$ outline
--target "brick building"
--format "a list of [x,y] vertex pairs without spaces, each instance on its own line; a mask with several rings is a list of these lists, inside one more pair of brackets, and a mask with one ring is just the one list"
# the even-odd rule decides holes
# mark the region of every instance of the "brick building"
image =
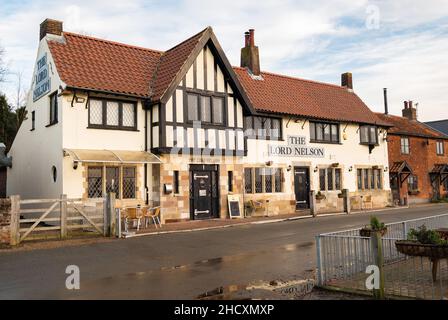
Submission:
[[377,114],[380,118],[394,126],[394,127],[388,130],[388,148],[390,168],[389,173],[391,181],[390,182],[394,201],[401,204],[426,202],[445,197],[448,191],[448,154],[446,149],[448,137],[442,133],[417,120],[417,112],[416,108],[411,101],[405,101],[402,113],[402,117],[386,114]]

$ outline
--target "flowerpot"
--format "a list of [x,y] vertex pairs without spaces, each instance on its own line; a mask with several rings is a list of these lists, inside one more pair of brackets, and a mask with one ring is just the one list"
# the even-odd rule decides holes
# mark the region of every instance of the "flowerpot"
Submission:
[[379,232],[382,237],[387,233],[387,228],[384,228],[380,230],[373,230],[369,228],[362,228],[360,231],[360,236],[363,237],[371,237],[372,233],[375,232]]
[[325,195],[316,195],[316,200],[322,200],[326,199]]
[[400,240],[395,242],[396,247],[399,252],[406,255],[410,256],[414,256],[427,257],[431,259],[444,259],[448,258],[448,245],[442,245],[422,244],[416,241]]

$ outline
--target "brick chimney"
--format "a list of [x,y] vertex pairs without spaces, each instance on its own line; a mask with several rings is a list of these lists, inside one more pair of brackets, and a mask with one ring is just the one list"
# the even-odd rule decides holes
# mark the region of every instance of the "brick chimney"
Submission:
[[241,49],[241,67],[245,67],[249,68],[251,72],[255,75],[260,75],[260,65],[259,50],[257,46],[255,46],[255,42],[254,35],[255,30],[250,28],[249,32],[245,32],[245,47]]
[[402,115],[410,120],[417,120],[417,109],[414,107],[413,102],[414,101],[405,101],[404,104],[404,108],[402,111]]
[[42,40],[47,34],[51,34],[61,36],[63,31],[63,22],[46,18],[40,25],[40,40]]
[[344,87],[345,87],[350,90],[353,90],[353,78],[352,73],[348,72],[341,74],[341,86]]

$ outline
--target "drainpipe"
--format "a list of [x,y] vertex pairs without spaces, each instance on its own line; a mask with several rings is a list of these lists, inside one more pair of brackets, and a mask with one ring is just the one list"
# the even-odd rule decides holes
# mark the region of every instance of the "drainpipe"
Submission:
[[[145,138],[145,151],[148,151],[148,109],[150,102],[147,100],[144,101],[145,113],[145,135],[144,140]],[[147,180],[148,176],[148,165],[149,164],[145,163],[144,166],[145,194],[145,204],[147,205],[149,204],[149,200],[148,193],[149,193]]]

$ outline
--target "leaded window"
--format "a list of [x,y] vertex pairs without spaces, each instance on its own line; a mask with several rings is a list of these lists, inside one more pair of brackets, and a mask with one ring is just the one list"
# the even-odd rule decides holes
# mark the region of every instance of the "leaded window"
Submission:
[[136,103],[132,102],[117,101],[113,100],[97,99],[89,99],[89,127],[94,128],[118,129],[119,130],[137,130],[136,115]]
[[341,170],[340,168],[334,168],[330,167],[332,168],[325,168],[319,169],[319,186],[321,191],[327,191],[340,190],[342,189]]
[[123,197],[124,199],[135,198],[136,196],[136,171],[135,167],[123,167]]
[[253,168],[244,168],[245,182],[245,192],[249,194],[256,193],[278,193],[282,192],[282,168],[266,168],[257,167]]
[[248,193],[253,193],[252,174],[252,168],[246,168],[244,169],[245,185],[245,192]]
[[102,197],[103,193],[103,181],[102,183],[103,172],[102,174],[103,168],[101,167],[89,167],[88,170],[88,198],[98,198]]
[[119,168],[117,167],[106,167],[106,193],[112,192],[116,194],[117,197],[119,194],[119,185],[120,181],[119,176]]

